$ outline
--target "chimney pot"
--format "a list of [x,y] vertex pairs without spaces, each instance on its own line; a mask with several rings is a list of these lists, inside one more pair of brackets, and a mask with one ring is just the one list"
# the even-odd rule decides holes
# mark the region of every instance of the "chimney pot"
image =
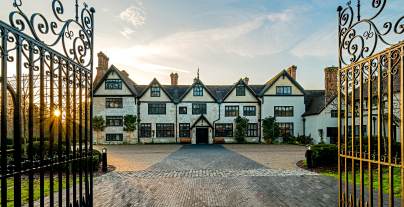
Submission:
[[245,84],[248,85],[249,83],[249,79],[250,78],[246,77],[244,79]]
[[178,73],[171,73],[170,75],[171,81],[171,85],[178,85]]
[[122,70],[122,73],[127,77],[129,77],[129,75],[126,70]]
[[297,66],[295,65],[290,66],[287,70],[288,74],[295,80],[296,80],[296,76]]

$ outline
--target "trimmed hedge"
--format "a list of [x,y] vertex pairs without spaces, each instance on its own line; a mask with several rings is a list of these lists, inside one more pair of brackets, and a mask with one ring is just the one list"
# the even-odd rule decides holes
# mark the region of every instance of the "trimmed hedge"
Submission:
[[313,167],[330,166],[336,165],[338,162],[338,149],[337,145],[331,144],[317,144],[319,145],[315,145],[311,146],[312,154]]

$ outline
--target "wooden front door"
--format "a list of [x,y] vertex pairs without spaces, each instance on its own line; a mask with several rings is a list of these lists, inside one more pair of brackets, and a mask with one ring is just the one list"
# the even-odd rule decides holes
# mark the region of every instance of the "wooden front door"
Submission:
[[196,143],[199,144],[207,144],[209,143],[208,139],[209,140],[208,128],[196,128]]

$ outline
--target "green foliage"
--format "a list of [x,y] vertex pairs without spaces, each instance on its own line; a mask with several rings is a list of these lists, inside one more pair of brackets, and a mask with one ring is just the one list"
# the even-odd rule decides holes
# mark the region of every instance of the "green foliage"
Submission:
[[246,134],[248,122],[248,119],[244,117],[238,116],[235,120],[235,139],[236,139],[238,143],[244,143],[245,141]]
[[301,144],[305,145],[309,144],[313,144],[313,139],[309,136],[299,135],[301,136],[296,137],[292,137],[292,136],[285,138],[284,139],[284,143],[293,144],[299,144],[297,145]]
[[132,131],[136,130],[137,126],[136,128],[138,120],[137,116],[133,115],[125,115],[124,118],[124,131]]
[[263,136],[264,140],[268,143],[271,143],[275,138],[279,137],[280,133],[280,131],[278,123],[276,122],[276,118],[274,117],[269,116],[269,117],[264,118],[262,124],[263,122]]
[[331,144],[317,144],[319,145],[315,145],[311,146],[312,153],[313,167],[328,166],[332,166],[337,164],[338,162],[338,149],[337,145]]
[[93,127],[95,131],[103,131],[105,127],[105,121],[103,117],[101,116],[94,116],[93,119]]

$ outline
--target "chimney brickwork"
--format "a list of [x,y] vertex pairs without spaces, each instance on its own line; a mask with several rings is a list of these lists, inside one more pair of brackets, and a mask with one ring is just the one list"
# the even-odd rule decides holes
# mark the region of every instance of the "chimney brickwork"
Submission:
[[98,65],[96,69],[97,69],[97,73],[95,78],[94,83],[98,83],[97,82],[102,79],[108,69],[109,59],[103,52],[100,52],[97,54],[98,58]]
[[328,67],[324,69],[325,79],[325,99],[326,103],[327,103],[337,95],[337,76],[338,68],[336,67]]
[[296,80],[296,76],[297,66],[295,65],[293,65],[287,69],[288,74],[295,80]]
[[171,81],[171,85],[178,85],[178,73],[171,73],[170,75]]

